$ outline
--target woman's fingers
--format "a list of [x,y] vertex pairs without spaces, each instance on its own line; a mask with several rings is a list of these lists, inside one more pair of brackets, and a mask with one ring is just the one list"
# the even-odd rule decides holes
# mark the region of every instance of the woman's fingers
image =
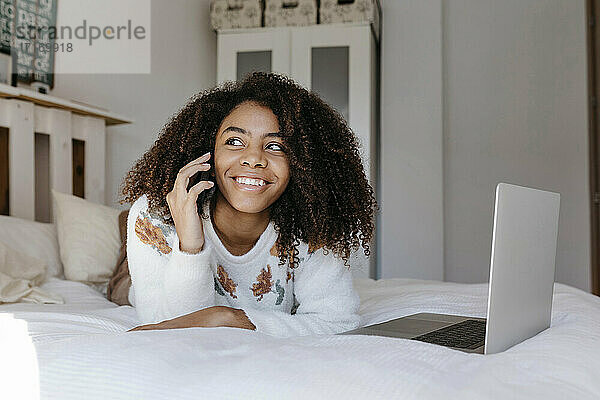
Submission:
[[182,167],[180,171],[185,169],[190,166],[207,162],[210,158],[210,151],[207,153],[202,155],[194,160],[191,161]]
[[152,329],[150,327],[153,325],[140,325],[142,326],[138,326],[129,330],[128,331],[128,332],[132,331],[136,331]]
[[137,327],[131,330],[151,330],[162,329],[166,329],[167,324],[168,320],[162,322],[151,324],[142,325]]
[[168,320],[166,321],[154,324],[150,324],[138,326],[127,331],[128,332],[135,331],[150,330],[154,330],[169,329],[171,328]]
[[190,199],[196,200],[197,195],[203,191],[208,189],[214,186],[214,182],[210,181],[200,181],[190,188],[189,192],[188,192],[190,196]]
[[206,163],[210,158],[210,152],[209,152],[197,158],[198,159],[193,160],[181,168],[179,172],[183,171],[189,167],[195,165],[203,163]]
[[199,163],[201,164],[196,164],[185,167],[178,174],[176,179],[174,188],[178,196],[183,196],[180,198],[184,198],[187,194],[187,186],[192,175],[193,175],[199,171],[206,171],[210,169],[210,164],[206,163]]
[[210,152],[208,152],[203,155],[191,161],[183,167],[181,168],[183,169],[191,165],[202,162],[206,162],[209,158],[210,160]]
[[210,164],[206,163],[210,158],[211,154],[212,153],[208,152],[187,164],[179,170],[177,175],[171,192],[167,194],[167,201],[170,205],[171,200],[176,200],[180,195],[183,199],[187,194],[187,188],[190,177],[199,171],[205,170],[205,171],[210,169]]
[[[174,186],[174,190],[176,190],[178,181],[180,176],[185,172],[189,170],[189,168],[198,165],[205,163],[210,159],[211,154],[212,153],[208,152],[203,155],[191,161],[180,169],[178,172],[176,180]],[[192,173],[190,176],[193,175]]]
[[191,163],[198,162],[205,162],[209,159],[210,159],[211,154],[212,153],[208,152],[203,155],[192,161]]

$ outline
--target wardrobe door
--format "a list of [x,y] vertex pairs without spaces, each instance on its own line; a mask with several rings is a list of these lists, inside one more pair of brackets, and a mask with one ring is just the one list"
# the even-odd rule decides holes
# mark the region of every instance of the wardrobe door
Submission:
[[233,32],[224,31],[219,32],[217,42],[217,84],[227,81],[243,79],[246,74],[254,71],[275,72],[290,75],[290,30],[286,28],[261,28],[259,29],[237,30]]
[[339,26],[317,25],[308,29],[301,27],[292,30],[291,73],[295,81],[316,92],[343,116],[357,135],[361,145],[361,153],[367,175],[374,185],[376,162],[373,144],[375,134],[372,124],[373,115],[372,100],[375,96],[375,87],[371,84],[374,72],[372,61],[374,42],[370,27],[366,25],[350,26]]
[[[318,26],[292,28],[291,73],[295,81],[317,93],[345,118],[359,141],[361,155],[366,175],[375,191],[377,178],[377,150],[376,97],[376,44],[369,25],[336,26],[332,25],[319,25]],[[353,254],[350,261],[354,275],[358,277],[375,277],[376,263],[376,239],[371,244],[371,257],[367,260],[361,248]]]

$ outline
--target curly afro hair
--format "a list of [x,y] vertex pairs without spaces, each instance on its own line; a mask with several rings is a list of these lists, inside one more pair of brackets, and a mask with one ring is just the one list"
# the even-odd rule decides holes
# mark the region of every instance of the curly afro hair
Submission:
[[[120,203],[132,203],[145,193],[148,197],[149,209],[169,223],[173,223],[165,196],[172,190],[178,172],[183,166],[207,152],[214,153],[216,135],[223,119],[237,106],[248,101],[270,108],[278,120],[289,163],[290,179],[285,191],[270,207],[270,217],[278,233],[277,248],[280,266],[288,260],[292,269],[298,265],[298,246],[302,240],[311,250],[322,247],[326,255],[330,251],[343,259],[346,266],[351,253],[362,246],[366,257],[370,255],[369,243],[374,233],[374,213],[379,210],[372,187],[368,183],[361,160],[356,137],[343,117],[316,94],[298,85],[291,79],[279,74],[255,72],[246,76],[243,81],[230,81],[192,96],[186,105],[168,120],[152,147],[141,157],[127,174],[122,184]],[[216,186],[199,194],[197,202],[199,213],[203,213],[203,207],[218,188]]]

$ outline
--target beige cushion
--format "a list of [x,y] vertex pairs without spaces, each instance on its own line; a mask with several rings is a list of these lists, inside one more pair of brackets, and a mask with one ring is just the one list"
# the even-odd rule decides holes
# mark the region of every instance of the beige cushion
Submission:
[[45,280],[47,266],[46,262],[37,258],[16,250],[0,241],[0,303],[28,302],[33,303],[63,303],[62,298],[40,289],[38,286]]
[[92,202],[73,195],[62,193],[52,189],[54,215],[58,238],[60,253],[66,279],[85,283],[95,287],[106,294],[106,287],[113,273],[117,260],[121,243],[119,233],[118,218],[120,210]]
[[17,251],[24,253],[42,260],[46,262],[48,267],[47,276],[63,278],[63,267],[60,258],[58,241],[55,224],[38,222],[19,218],[11,216],[0,216],[0,241]]

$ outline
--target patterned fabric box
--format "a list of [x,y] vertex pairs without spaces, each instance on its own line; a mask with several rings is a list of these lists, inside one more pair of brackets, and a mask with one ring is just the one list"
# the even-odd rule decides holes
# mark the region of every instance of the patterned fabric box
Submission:
[[369,22],[373,24],[377,35],[379,31],[380,7],[378,0],[355,0],[351,3],[345,2],[340,2],[337,0],[321,0],[319,12],[320,14],[320,23],[325,24],[355,22]]
[[248,28],[261,27],[262,8],[260,0],[211,0],[210,9],[210,17],[212,28],[216,30],[227,29]]
[[266,4],[264,14],[264,27],[293,26],[303,26],[317,24],[317,0],[266,0]]

